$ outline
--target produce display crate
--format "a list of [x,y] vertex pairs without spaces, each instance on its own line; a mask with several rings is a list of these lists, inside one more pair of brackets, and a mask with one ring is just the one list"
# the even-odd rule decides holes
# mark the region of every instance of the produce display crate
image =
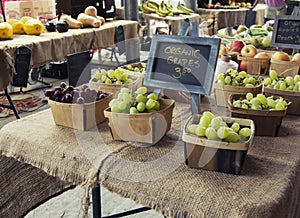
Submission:
[[189,167],[226,173],[239,175],[242,169],[244,161],[249,147],[252,143],[255,130],[254,124],[252,120],[248,119],[235,118],[229,117],[223,117],[224,121],[228,123],[236,122],[240,124],[239,126],[248,127],[252,130],[252,134],[247,141],[233,142],[228,142],[217,140],[209,140],[204,137],[199,137],[195,135],[188,133],[187,130],[188,126],[192,124],[196,124],[199,122],[201,115],[197,114],[193,114],[188,120],[183,131],[184,152],[186,163]]
[[268,72],[270,64],[270,58],[255,58],[243,57],[240,55],[238,55],[238,61],[240,62],[244,62],[247,64],[247,68],[246,72],[249,74],[256,75],[260,75],[265,74]]
[[228,107],[228,100],[231,94],[245,94],[249,92],[253,93],[253,95],[255,95],[262,92],[262,84],[259,85],[252,88],[248,88],[241,86],[237,86],[223,85],[216,83],[215,83],[214,87],[214,91],[216,103],[219,106],[223,106]]
[[290,115],[300,115],[300,92],[296,91],[283,90],[279,90],[277,89],[264,87],[263,92],[266,96],[280,96],[284,98],[284,99],[288,99],[291,103],[291,105],[289,105],[286,113]]
[[245,99],[246,95],[236,94],[234,94],[230,96],[229,101],[229,108],[228,108],[232,117],[236,117],[248,119],[252,119],[254,121],[255,127],[255,135],[258,136],[270,136],[274,137],[277,136],[282,122],[282,120],[286,113],[287,109],[283,110],[262,110],[246,109],[234,107],[232,106],[233,101],[241,98]]
[[109,103],[112,99],[112,94],[110,94],[105,98],[95,102],[82,104],[76,104],[64,103],[53,101],[48,99],[49,106],[50,105],[55,124],[58,125],[68,127],[75,129],[82,130],[84,131],[92,128],[96,126],[105,120],[104,114],[104,110],[107,108]]
[[134,63],[123,65],[117,68],[119,68],[123,70],[127,73],[131,75],[133,75],[138,74],[140,77],[140,79],[138,83],[138,86],[142,86],[143,85],[143,81],[145,74],[146,73],[135,72],[127,69],[127,66],[130,65],[134,68],[136,67],[140,68],[144,68],[146,67],[146,63],[142,62],[138,62]]
[[278,75],[287,76],[291,76],[293,77],[298,74],[300,65],[300,63],[289,61],[282,61],[272,60],[271,58],[270,70],[275,70]]
[[140,86],[140,76],[137,74],[129,74],[128,78],[132,79],[133,81],[132,83],[119,85],[113,84],[108,84],[95,82],[91,80],[90,79],[89,86],[93,89],[94,89],[113,94],[113,98],[116,98],[121,88],[125,87],[131,89],[132,91],[136,91]]
[[175,100],[164,97],[159,99],[161,110],[151,113],[126,114],[124,113],[114,113],[110,111],[110,108],[107,108],[104,112],[104,116],[106,117],[110,127],[112,138],[116,140],[144,143],[139,145],[145,147],[150,146],[155,144],[170,130],[171,126],[173,110],[175,105]]

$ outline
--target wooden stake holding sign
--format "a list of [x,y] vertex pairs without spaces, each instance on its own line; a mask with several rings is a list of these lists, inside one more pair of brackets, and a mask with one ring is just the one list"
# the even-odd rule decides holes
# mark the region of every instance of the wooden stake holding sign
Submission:
[[200,113],[200,94],[210,95],[213,82],[215,68],[217,61],[220,44],[220,39],[214,38],[198,37],[198,23],[192,23],[187,26],[185,21],[179,34],[184,34],[188,31],[184,28],[190,27],[191,36],[177,35],[179,36],[169,35],[154,35],[152,41],[146,72],[143,85],[158,88],[159,93],[161,88],[187,92],[191,94],[192,99],[191,103],[192,113],[195,114]]

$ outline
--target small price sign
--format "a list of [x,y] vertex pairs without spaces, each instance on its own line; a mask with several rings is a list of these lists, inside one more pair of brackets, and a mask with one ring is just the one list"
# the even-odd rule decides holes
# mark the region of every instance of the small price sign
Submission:
[[194,36],[185,36],[163,35],[154,35],[152,40],[146,72],[144,80],[144,85],[155,87],[189,92],[190,93],[210,95],[220,44],[220,39]]
[[298,16],[277,16],[275,20],[274,26],[273,30],[272,41],[271,45],[277,47],[288,48],[299,49],[300,47],[300,17]]

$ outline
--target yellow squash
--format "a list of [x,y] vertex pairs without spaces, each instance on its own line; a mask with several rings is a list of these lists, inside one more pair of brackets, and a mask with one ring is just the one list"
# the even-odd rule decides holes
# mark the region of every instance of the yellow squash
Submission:
[[31,35],[40,35],[44,30],[44,26],[42,22],[36,19],[29,19],[24,25],[24,30],[26,34]]
[[13,28],[9,23],[5,22],[1,22],[0,25],[0,39],[11,39],[13,34]]
[[12,25],[13,29],[13,33],[16,34],[23,34],[25,33],[24,28],[24,23],[19,20],[15,19],[8,19],[7,22],[8,23]]

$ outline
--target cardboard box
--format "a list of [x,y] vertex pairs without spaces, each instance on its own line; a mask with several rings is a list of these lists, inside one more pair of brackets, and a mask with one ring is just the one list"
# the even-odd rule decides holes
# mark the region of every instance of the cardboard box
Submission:
[[189,125],[198,123],[200,119],[201,115],[199,114],[193,114],[188,120],[183,131],[184,152],[186,163],[189,167],[194,168],[215,171],[225,173],[234,174],[238,175],[241,171],[243,166],[244,160],[248,151],[249,146],[251,146],[253,140],[255,129],[253,121],[249,119],[244,119],[228,117],[223,117],[223,120],[228,123],[238,122],[241,126],[248,127],[252,130],[252,134],[247,141],[231,142],[222,141],[218,140],[209,140],[205,137],[199,137],[195,135],[188,133],[187,129]]
[[51,107],[51,109],[55,124],[58,125],[80,130],[87,130],[92,128],[96,126],[101,122],[105,121],[104,111],[108,106],[109,101],[112,100],[112,93],[105,98],[95,102],[83,104],[74,104],[57,102],[52,100],[48,99],[48,102]]
[[41,0],[39,1],[6,1],[5,4],[5,8],[6,18],[9,19],[19,19],[24,16],[29,16],[34,18],[38,18],[42,16],[49,18],[55,17],[56,15],[55,1],[53,0]]
[[166,98],[160,98],[159,101],[161,106],[161,110],[151,113],[126,114],[124,113],[114,113],[110,111],[110,108],[108,108],[104,111],[104,115],[108,121],[113,139],[116,140],[126,141],[139,143],[139,146],[147,147],[155,144],[170,130],[171,126],[173,110],[176,102],[172,99]]

